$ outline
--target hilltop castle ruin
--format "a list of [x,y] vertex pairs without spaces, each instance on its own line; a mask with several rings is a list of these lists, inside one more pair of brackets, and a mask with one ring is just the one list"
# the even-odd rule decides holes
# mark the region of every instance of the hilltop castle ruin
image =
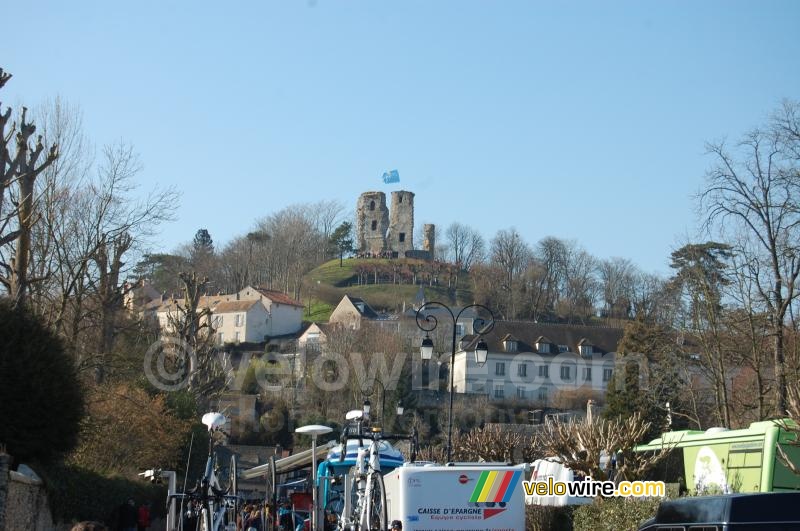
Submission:
[[359,252],[377,255],[385,255],[389,254],[393,257],[409,257],[429,259],[434,258],[435,236],[435,225],[425,223],[423,230],[424,241],[421,250],[415,250],[413,243],[414,223],[414,193],[409,191],[399,191],[391,192],[391,210],[387,206],[385,192],[373,191],[362,193],[359,197],[356,210],[357,224],[356,228],[357,246]]

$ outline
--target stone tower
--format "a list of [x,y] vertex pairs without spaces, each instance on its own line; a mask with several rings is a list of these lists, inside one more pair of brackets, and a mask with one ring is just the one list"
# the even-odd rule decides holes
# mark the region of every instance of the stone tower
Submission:
[[386,198],[384,192],[364,192],[359,198],[356,211],[357,223],[356,231],[357,235],[357,246],[359,251],[379,253],[387,248],[386,236],[389,225],[389,213],[386,203]]
[[409,191],[396,191],[392,193],[389,228],[387,236],[387,245],[389,249],[397,252],[400,257],[404,257],[406,251],[413,250],[414,210],[414,193]]
[[423,224],[423,241],[422,250],[429,253],[429,259],[434,259],[435,247],[435,224]]

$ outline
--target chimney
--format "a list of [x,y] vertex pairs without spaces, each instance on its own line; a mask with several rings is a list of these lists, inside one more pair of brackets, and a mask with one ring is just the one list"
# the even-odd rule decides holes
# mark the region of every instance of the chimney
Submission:
[[595,402],[592,398],[587,401],[587,423],[591,424],[593,420],[595,406]]

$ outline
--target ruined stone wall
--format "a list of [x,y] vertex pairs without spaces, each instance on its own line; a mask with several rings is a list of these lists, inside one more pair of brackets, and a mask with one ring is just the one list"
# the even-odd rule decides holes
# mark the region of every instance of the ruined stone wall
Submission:
[[11,472],[8,479],[8,486],[6,504],[5,529],[0,531],[52,531],[58,529],[53,521],[44,487],[40,481],[30,479],[15,473]]
[[389,228],[387,236],[387,244],[388,248],[399,253],[400,256],[404,256],[405,252],[414,249],[413,241],[414,219],[414,193],[407,191],[396,191],[392,193]]
[[389,213],[386,203],[386,198],[384,192],[364,192],[359,198],[356,211],[357,221],[356,225],[357,245],[358,250],[362,252],[372,252],[379,253],[387,248],[386,236],[389,225]]
[[422,250],[429,252],[430,259],[434,259],[435,255],[435,224],[423,224],[423,243]]

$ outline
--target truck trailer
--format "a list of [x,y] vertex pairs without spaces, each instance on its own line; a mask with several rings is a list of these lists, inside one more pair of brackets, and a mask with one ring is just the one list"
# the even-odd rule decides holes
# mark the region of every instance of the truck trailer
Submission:
[[779,446],[793,463],[800,465],[800,449],[793,433],[783,428],[784,423],[791,423],[790,419],[783,421],[769,421],[755,422],[745,429],[730,430],[723,428],[714,428],[704,431],[688,430],[668,432],[647,444],[638,446],[635,451],[657,451],[667,448],[682,452],[685,484],[692,494],[725,494],[732,493],[792,491],[800,489],[800,476],[793,474],[780,459],[778,450]]
[[404,531],[517,531],[525,528],[525,501],[523,483],[529,465],[510,466],[503,464],[491,464],[485,463],[441,465],[427,463],[406,463],[385,475],[386,499],[389,521],[398,520],[402,522]]

